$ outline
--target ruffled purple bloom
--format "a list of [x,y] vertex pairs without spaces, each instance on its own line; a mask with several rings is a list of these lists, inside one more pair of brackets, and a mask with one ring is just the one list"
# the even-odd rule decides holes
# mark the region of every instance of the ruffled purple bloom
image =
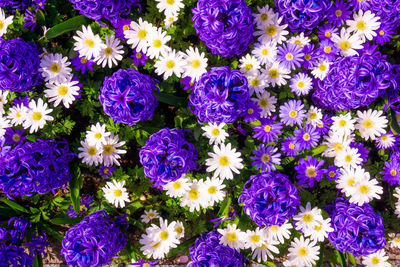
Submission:
[[282,143],[282,150],[286,155],[287,156],[294,157],[298,155],[298,151],[300,150],[299,144],[294,136],[291,136],[287,138]]
[[367,203],[360,206],[356,204],[349,203],[348,199],[341,198],[337,198],[335,202],[326,207],[326,209],[331,219],[331,227],[335,230],[328,234],[329,241],[332,243],[335,248],[343,253],[347,251],[357,257],[374,253],[383,248],[386,242],[382,217],[374,212],[373,208]]
[[291,31],[294,32],[296,31],[308,33],[312,31],[315,28],[323,21],[331,7],[333,3],[329,0],[275,0],[275,5],[279,14],[284,17],[284,22],[287,23]]
[[29,142],[21,143],[0,157],[0,188],[10,199],[13,196],[30,196],[36,193],[43,194],[50,191],[54,191],[59,188],[66,186],[72,177],[69,168],[68,163],[72,161],[76,154],[69,151],[68,143],[64,141],[44,140],[39,139],[35,142]]
[[93,203],[93,197],[89,195],[87,195],[80,198],[80,212],[78,215],[75,211],[73,206],[71,204],[68,211],[67,212],[68,217],[70,218],[74,218],[83,216],[83,214],[87,213],[90,208],[92,207]]
[[290,181],[286,175],[278,173],[268,172],[264,172],[251,176],[244,186],[243,192],[239,199],[244,205],[243,207],[245,211],[256,224],[261,227],[268,227],[274,225],[281,225],[295,214],[300,203],[300,199],[296,188]]
[[18,9],[22,11],[27,9],[31,4],[32,6],[32,0],[0,0],[0,7],[4,7],[7,8],[12,11],[15,12],[16,9]]
[[303,50],[300,46],[296,44],[289,43],[287,44],[281,44],[283,45],[278,48],[278,53],[277,58],[285,68],[289,70],[292,69],[300,68],[303,61],[304,53],[302,53],[302,49]]
[[4,136],[5,142],[6,144],[11,145],[15,145],[24,142],[26,138],[24,135],[23,137],[24,129],[20,129],[20,130],[9,127],[10,128],[7,128]]
[[188,267],[218,266],[237,267],[244,266],[245,261],[247,260],[241,253],[233,248],[220,244],[220,239],[222,235],[216,231],[211,232],[203,233],[201,237],[197,238],[194,245],[189,248],[190,252],[190,257],[192,261],[188,263]]
[[78,57],[73,58],[71,61],[73,68],[74,66],[75,71],[79,71],[80,70],[82,75],[84,75],[87,69],[91,71],[93,71],[93,64],[96,62],[93,60],[89,60],[85,57],[80,57],[78,53]]
[[192,89],[195,84],[195,83],[190,76],[188,76],[184,77],[184,78],[180,80],[180,83],[184,86],[183,90],[185,90]]
[[112,118],[115,123],[123,123],[132,126],[139,122],[151,119],[154,111],[158,104],[158,100],[156,96],[153,95],[153,91],[159,91],[156,84],[158,81],[145,74],[141,74],[139,71],[131,69],[124,70],[120,69],[114,73],[111,77],[106,77],[101,88],[101,93],[99,98],[100,102],[103,106],[104,112]]
[[285,125],[289,125],[292,126],[296,124],[301,127],[303,121],[306,116],[304,108],[304,104],[299,100],[289,100],[289,101],[285,103],[280,107],[280,111],[279,115],[281,119],[281,120]]
[[35,257],[26,253],[24,248],[23,247],[11,244],[11,245],[4,244],[0,242],[0,266],[32,266],[34,258]]
[[318,132],[315,127],[309,124],[307,124],[304,126],[305,127],[298,130],[295,130],[295,137],[297,142],[299,142],[299,150],[309,149],[316,146],[317,145],[320,138],[320,134]]
[[253,40],[254,24],[251,8],[247,6],[244,0],[216,0],[212,1],[206,0],[198,0],[196,8],[192,9],[193,15],[193,25],[200,39],[204,42],[211,52],[212,54],[230,58],[236,55],[240,56],[244,54]]
[[371,55],[365,54],[358,56],[345,57],[343,58],[339,57],[333,62],[327,75],[324,80],[318,80],[315,84],[315,90],[313,96],[313,102],[320,107],[330,110],[343,110],[356,109],[360,107],[367,106],[381,96],[385,94],[386,88],[395,87],[396,82],[393,80],[392,67],[390,63],[386,61],[385,57],[378,52]]
[[151,135],[139,152],[140,161],[144,168],[144,172],[147,177],[150,178],[150,182],[154,184],[154,187],[160,188],[164,185],[172,181],[175,181],[188,172],[197,168],[196,162],[198,158],[198,152],[194,145],[190,143],[186,140],[184,134],[191,131],[188,130],[164,128]]
[[398,159],[396,158],[395,157],[392,161],[383,163],[385,164],[385,165],[382,172],[379,173],[382,175],[383,175],[383,180],[387,182],[391,185],[396,185],[396,186],[400,185],[400,163]]
[[18,240],[22,241],[24,239],[27,229],[31,228],[32,225],[30,221],[25,219],[22,217],[13,217],[9,219],[8,223],[9,227],[11,224],[14,228],[15,229],[8,230],[8,233],[12,243],[16,244]]
[[40,236],[38,233],[34,233],[36,234],[32,236],[32,240],[26,243],[25,246],[28,248],[30,255],[38,255],[40,254],[44,256],[46,255],[45,250],[46,247],[50,245],[51,244],[47,243],[47,236],[45,232],[42,232]]
[[357,2],[362,5],[360,8],[364,10],[364,11],[369,10],[374,14],[380,18],[381,25],[385,26],[392,27],[393,30],[397,31],[400,24],[400,0],[375,0],[361,1],[353,0],[353,2]]
[[249,98],[249,91],[247,78],[241,74],[239,70],[232,70],[226,66],[222,66],[220,67],[214,67],[209,71],[203,74],[198,81],[197,81],[189,98],[189,107],[193,114],[195,114],[199,123],[207,122],[208,123],[231,123],[236,121],[240,114],[246,111],[247,105]]
[[306,159],[302,158],[299,160],[299,164],[294,167],[298,174],[295,178],[299,180],[299,185],[308,184],[309,187],[313,187],[315,182],[316,181],[320,181],[321,179],[327,171],[326,169],[321,169],[325,161],[323,160],[317,161],[319,160],[308,155]]
[[65,258],[67,264],[74,266],[103,266],[109,264],[119,251],[123,249],[127,242],[127,238],[110,218],[104,210],[101,210],[87,216],[78,224],[74,226],[67,231],[63,240],[61,253]]
[[278,150],[279,149],[273,146],[266,146],[262,143],[260,146],[256,148],[253,152],[255,156],[253,156],[249,157],[253,160],[252,166],[256,166],[256,170],[261,169],[261,171],[272,171],[276,170],[275,164],[279,165],[281,161],[280,156],[282,155],[279,153],[277,153]]
[[39,72],[40,58],[40,52],[36,45],[32,42],[26,42],[20,38],[8,40],[0,39],[0,90],[9,90],[13,92],[25,92],[32,91],[34,86],[42,84],[41,75]]
[[140,4],[141,0],[69,0],[73,5],[76,10],[81,14],[96,21],[99,21],[103,18],[108,19],[112,23],[116,25],[121,18],[121,15],[126,15],[130,14],[133,8],[140,8]]

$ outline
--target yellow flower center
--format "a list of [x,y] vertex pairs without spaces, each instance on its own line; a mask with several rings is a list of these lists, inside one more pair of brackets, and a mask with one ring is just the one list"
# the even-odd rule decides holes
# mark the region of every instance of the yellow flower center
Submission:
[[260,236],[258,235],[252,235],[250,238],[251,242],[254,243],[258,243],[260,240]]
[[303,247],[304,248],[300,248],[298,251],[299,256],[300,256],[304,257],[308,255],[308,250],[307,249]]
[[333,147],[334,151],[336,152],[340,151],[345,147],[340,143],[336,143]]
[[93,40],[89,39],[85,41],[86,46],[90,48],[94,48],[95,43],[94,42]]
[[269,76],[272,78],[277,78],[279,74],[279,73],[278,69],[274,68],[272,69],[270,69],[269,72]]
[[332,178],[335,177],[335,172],[334,171],[330,171],[328,174],[328,176]]
[[365,185],[361,185],[359,188],[360,193],[363,194],[368,194],[370,190],[369,186]]
[[140,29],[137,35],[139,39],[143,40],[145,39],[147,35],[147,31],[143,29],[141,31]]
[[339,46],[341,50],[344,50],[345,51],[349,49],[350,47],[350,42],[345,40],[346,41],[342,41]]
[[161,40],[157,39],[153,41],[153,47],[158,48],[160,48],[162,44]]
[[325,71],[327,69],[326,65],[322,64],[320,64],[318,68],[319,68],[320,71]]
[[191,61],[191,63],[190,64],[192,68],[197,69],[200,67],[201,63],[200,61],[196,59],[196,60]]
[[145,263],[141,266],[146,267],[150,267],[150,264],[146,263]]
[[237,236],[236,233],[228,233],[227,235],[227,239],[231,242],[235,242],[237,240]]
[[21,112],[19,111],[16,112],[16,117],[18,118],[22,117]]
[[244,67],[246,71],[248,71],[252,69],[253,67],[253,65],[248,63],[248,65],[247,63]]
[[341,127],[345,127],[347,123],[346,124],[346,120],[340,120],[339,123],[340,128]]
[[353,176],[352,178],[348,179],[347,184],[349,185],[347,186],[353,187],[355,183],[355,180]]
[[380,263],[380,262],[379,258],[375,257],[371,257],[373,258],[371,260],[372,264],[376,265]]
[[55,63],[53,63],[52,65],[51,63],[49,70],[55,73],[56,73],[60,72],[60,68],[61,69],[59,64]]
[[210,194],[214,194],[218,191],[217,190],[216,186],[210,186],[208,189],[208,193]]
[[109,173],[109,169],[108,168],[104,168],[103,171],[105,174]]
[[87,61],[86,57],[82,57],[80,60],[81,63],[83,64],[87,63],[88,59]]
[[357,22],[356,27],[358,30],[362,31],[366,30],[367,26],[366,28],[366,23],[363,21],[361,20]]
[[382,30],[380,30],[379,33],[380,36],[382,36],[386,33]]
[[382,135],[381,138],[382,141],[387,141],[388,140],[388,136],[386,135]]
[[305,84],[304,83],[303,81],[299,81],[297,85],[299,88],[303,88]]
[[215,137],[220,135],[220,130],[218,128],[214,128],[211,132],[212,136],[214,136]]
[[122,191],[120,189],[116,189],[115,191],[114,189],[114,196],[116,197],[120,197],[122,195]]
[[266,154],[264,154],[261,159],[263,163],[268,163],[270,160],[270,156]]
[[96,132],[98,133],[95,133],[94,137],[97,139],[99,139],[103,136],[102,135],[100,132]]
[[162,231],[159,235],[161,240],[165,241],[166,240],[167,240],[169,236],[168,232],[164,231]]
[[19,142],[21,138],[20,135],[16,134],[15,133],[12,137],[12,140],[15,142]]
[[193,200],[197,200],[199,197],[199,192],[196,188],[192,188],[188,193],[188,197]]
[[42,114],[39,112],[33,112],[32,117],[33,120],[38,121],[42,119]]
[[124,25],[123,28],[124,32],[125,31],[130,29],[129,25]]
[[265,49],[262,49],[261,53],[263,56],[267,56],[269,53],[268,49],[264,48]]
[[314,217],[310,214],[305,214],[303,217],[303,221],[307,223],[308,223],[312,222],[313,218]]
[[94,147],[89,147],[87,153],[91,156],[93,156],[97,154],[97,149]]
[[331,35],[332,34],[328,31],[327,30],[324,34],[326,38],[329,38]]
[[262,13],[260,17],[261,21],[263,21],[263,22],[268,20],[268,15],[264,13],[263,14]]
[[267,27],[266,32],[267,35],[272,37],[273,36],[277,33],[277,29],[275,25],[271,25]]
[[344,159],[345,159],[345,161],[349,163],[350,162],[352,161],[352,156],[350,155],[346,155]]
[[175,232],[179,234],[182,234],[183,230],[183,228],[181,227],[177,227],[176,229],[175,227]]
[[311,58],[311,54],[305,54],[304,57],[304,59],[308,61],[311,60],[312,56]]
[[166,3],[170,5],[172,5],[176,2],[173,0],[166,0]]
[[341,17],[342,15],[342,10],[339,9],[335,11],[336,18],[337,17]]
[[396,176],[397,175],[397,171],[394,169],[393,168],[390,172],[391,177],[392,176]]
[[287,53],[285,57],[287,61],[288,60],[289,61],[293,60],[294,57],[292,53]]
[[58,90],[58,94],[62,96],[65,96],[68,92],[68,88],[66,86],[62,85],[63,86],[59,86]]
[[141,52],[137,52],[135,56],[136,56],[137,59],[141,59],[143,55],[142,54]]
[[259,80],[256,78],[252,78],[250,82],[251,85],[254,86],[258,86],[259,84]]
[[329,54],[331,52],[332,48],[329,46],[325,46],[323,50],[325,52],[323,53]]
[[104,146],[103,149],[104,154],[109,155],[111,155],[113,153],[114,149],[114,147],[110,144],[108,144]]
[[180,182],[179,181],[175,181],[172,185],[172,187],[176,190],[180,189],[182,187]]
[[175,62],[172,60],[170,60],[166,62],[166,67],[169,69],[173,69],[175,65]]
[[151,247],[154,248],[158,248],[160,246],[160,242],[159,242],[155,244]]
[[112,48],[108,47],[104,50],[104,54],[108,56],[110,56],[111,55],[113,51]]
[[310,140],[311,137],[310,136],[308,133],[305,133],[303,136],[303,140],[307,141]]
[[296,118],[298,113],[297,111],[293,110],[292,109],[289,113],[289,116],[292,118]]
[[261,108],[266,108],[268,105],[268,101],[265,99],[260,99],[258,103]]
[[4,23],[1,19],[0,22],[0,30],[4,28]]
[[369,129],[373,127],[374,125],[374,123],[369,119],[368,119],[364,121],[363,124],[364,128]]
[[322,228],[321,226],[317,226],[317,224],[314,228],[314,230],[319,232],[320,230],[321,232]]
[[316,176],[316,172],[315,168],[310,167],[308,168],[307,168],[306,172],[306,176],[309,177],[314,177]]
[[270,132],[272,128],[270,125],[266,125],[264,128],[265,133],[266,132]]
[[268,246],[266,242],[264,240],[264,244],[258,248],[261,250],[263,250],[267,249]]
[[229,165],[229,158],[227,156],[223,156],[219,159],[219,163],[220,165],[225,167]]
[[253,114],[254,112],[255,111],[251,108],[250,107],[247,111],[248,114]]
[[294,149],[295,148],[295,144],[294,143],[290,143],[289,146],[290,149]]
[[298,45],[300,48],[302,45],[302,44],[300,40],[295,40],[294,44]]

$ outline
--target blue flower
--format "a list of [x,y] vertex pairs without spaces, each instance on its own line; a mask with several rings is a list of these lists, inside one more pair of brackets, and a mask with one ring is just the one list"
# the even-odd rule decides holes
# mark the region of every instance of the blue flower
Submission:
[[274,225],[281,225],[295,214],[300,203],[300,199],[296,188],[290,181],[286,175],[278,173],[268,172],[264,173],[264,172],[251,176],[244,186],[243,192],[239,199],[244,205],[243,207],[245,211],[256,224],[261,227],[268,227]]
[[253,40],[254,24],[251,8],[247,6],[244,0],[215,0],[211,1],[207,0],[199,0],[197,3],[197,7],[192,10],[193,14],[193,25],[199,35],[200,39],[205,42],[206,45],[210,50],[212,54],[230,58],[235,55],[240,56],[244,54]]
[[119,69],[110,77],[106,77],[101,88],[101,93],[99,98],[100,102],[103,106],[104,112],[110,116],[115,123],[124,123],[131,126],[141,121],[149,120],[153,115],[154,110],[158,104],[158,99],[153,95],[153,91],[157,91],[156,80],[147,75],[143,74],[136,70],[130,69],[125,70]]
[[4,7],[7,8],[12,11],[15,12],[16,9],[18,9],[22,11],[26,10],[31,4],[32,6],[32,0],[0,0],[0,7]]
[[323,176],[323,175],[327,173],[327,169],[321,169],[325,161],[323,160],[317,161],[319,160],[308,155],[306,159],[302,158],[299,161],[299,163],[295,168],[298,174],[295,178],[299,180],[299,185],[308,184],[309,187],[313,187],[315,181],[320,181]]

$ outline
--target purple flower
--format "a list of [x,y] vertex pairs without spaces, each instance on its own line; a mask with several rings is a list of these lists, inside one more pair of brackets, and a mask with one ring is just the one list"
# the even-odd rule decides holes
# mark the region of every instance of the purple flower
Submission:
[[76,72],[80,70],[82,75],[84,75],[87,69],[91,71],[93,71],[93,67],[92,65],[96,62],[92,60],[89,60],[85,57],[80,57],[78,53],[78,57],[73,58],[71,61],[72,64]]
[[148,58],[147,55],[141,51],[137,51],[135,50],[137,49],[133,50],[133,54],[131,56],[133,60],[134,66],[135,64],[138,68],[141,65],[145,66],[144,65],[147,63],[145,62]]
[[309,149],[316,146],[317,145],[320,138],[320,134],[318,132],[315,128],[315,127],[309,124],[306,124],[304,128],[297,130],[295,130],[295,137],[297,142],[299,142],[299,150]]
[[131,69],[124,70],[120,69],[110,77],[106,77],[101,88],[101,93],[99,98],[100,102],[103,106],[104,112],[112,118],[115,123],[123,123],[132,126],[141,121],[149,120],[153,115],[154,110],[158,104],[158,99],[153,95],[153,91],[159,91],[156,84],[158,81],[145,74],[141,74],[139,71]]
[[184,85],[183,91],[184,90],[192,89],[195,84],[195,83],[190,76],[187,76],[182,79],[181,79],[180,83]]
[[149,262],[144,260],[138,259],[138,262],[130,264],[133,266],[146,267],[155,267],[158,262],[158,260],[153,261]]
[[93,197],[88,195],[87,195],[80,198],[80,212],[78,215],[75,211],[73,206],[71,204],[67,213],[67,214],[69,218],[75,218],[79,216],[80,217],[87,212],[92,207],[93,203]]
[[396,32],[392,25],[389,25],[381,24],[380,28],[376,31],[377,33],[373,40],[375,40],[377,44],[382,45],[383,45],[386,43],[390,42],[391,38],[396,34]]
[[144,172],[147,177],[150,178],[150,182],[154,184],[154,187],[160,188],[169,182],[178,180],[182,175],[198,167],[197,166],[198,152],[194,145],[188,142],[184,137],[185,132],[191,132],[188,130],[164,128],[151,135],[139,152],[140,161],[144,168]]
[[289,100],[289,101],[285,103],[280,107],[280,111],[279,115],[281,119],[281,120],[285,125],[289,125],[292,126],[296,124],[301,127],[303,121],[306,116],[303,103],[299,100]]
[[34,258],[35,257],[26,253],[24,248],[20,246],[14,245],[7,245],[0,242],[0,266],[32,266]]
[[330,115],[326,114],[324,114],[321,120],[321,123],[316,124],[316,129],[320,135],[323,135],[328,133],[330,129],[330,126],[332,123],[333,122]]
[[298,155],[298,151],[300,150],[299,145],[299,144],[294,136],[289,136],[291,137],[286,138],[284,142],[282,142],[282,151],[288,156],[294,157]]
[[262,143],[260,146],[256,148],[253,152],[255,156],[251,156],[250,158],[255,161],[252,164],[252,166],[256,166],[256,170],[261,169],[261,171],[272,171],[276,170],[275,164],[279,165],[281,161],[280,156],[282,155],[279,153],[277,153],[278,150],[279,149],[273,146],[266,146]]
[[232,220],[236,218],[236,212],[234,208],[234,206],[230,205],[232,206],[229,206],[228,214],[214,219],[210,220],[210,222],[215,222],[213,229],[215,228],[221,223],[227,220]]
[[14,131],[14,129],[10,127],[8,129],[7,127],[4,137],[5,139],[5,143],[11,145],[15,145],[21,143],[23,143],[26,138],[26,137],[23,136],[24,130],[25,129],[19,129],[21,130],[15,129]]
[[284,22],[287,23],[291,31],[294,32],[296,31],[308,33],[312,31],[319,24],[323,21],[331,7],[333,3],[329,0],[275,0],[275,5],[279,14],[284,17]]
[[303,49],[304,56],[303,59],[303,67],[307,69],[311,69],[317,65],[319,57],[319,51],[316,49],[315,48],[313,44],[308,44],[310,45],[305,45]]
[[350,145],[351,148],[357,148],[359,155],[360,153],[360,158],[361,158],[363,163],[366,163],[368,159],[369,150],[367,150],[363,144],[363,143],[352,142]]
[[244,54],[253,40],[254,24],[251,8],[247,6],[244,0],[216,0],[212,1],[206,0],[198,0],[196,8],[192,9],[193,15],[192,19],[194,27],[199,37],[205,44],[211,52],[212,54],[230,58],[236,55],[240,56]]
[[244,121],[248,123],[248,122],[252,122],[256,120],[260,119],[261,109],[259,105],[255,102],[251,100],[250,99],[247,103],[246,111],[241,115],[244,116]]
[[33,4],[34,3],[36,7],[35,11],[36,13],[38,9],[43,9],[44,11],[44,6],[47,1],[48,0],[33,0]]
[[127,242],[127,238],[110,218],[104,210],[101,210],[87,216],[78,224],[66,231],[65,236],[62,242],[62,248],[61,253],[65,258],[66,263],[73,266],[101,266],[109,264],[119,251],[123,249]]
[[268,227],[273,225],[277,225],[279,226],[296,214],[298,205],[300,204],[299,196],[296,188],[290,181],[286,175],[278,173],[268,172],[264,172],[251,176],[244,186],[243,192],[238,201],[244,204],[243,208],[245,211],[256,224],[261,227]]
[[28,248],[30,256],[31,255],[41,255],[45,256],[46,255],[45,250],[46,247],[50,245],[46,240],[47,240],[47,236],[45,232],[42,232],[40,236],[38,233],[34,233],[36,234],[32,236],[32,240],[25,244],[26,247]]
[[254,129],[255,133],[252,138],[256,138],[258,140],[262,140],[263,143],[268,143],[276,141],[278,137],[278,135],[282,133],[281,130],[283,126],[281,122],[274,123],[276,116],[271,117],[273,118],[269,118],[261,119],[261,125],[259,126],[252,126],[253,130]]
[[355,109],[360,107],[367,106],[379,97],[385,94],[385,90],[391,87],[395,87],[394,84],[391,64],[386,61],[385,57],[378,52],[371,55],[365,54],[358,56],[345,57],[343,58],[339,57],[333,62],[327,75],[324,80],[318,80],[315,84],[315,90],[313,96],[313,102],[320,107],[330,110],[344,110]]
[[37,141],[32,143],[30,142],[21,143],[0,157],[0,189],[10,198],[17,195],[24,196],[30,196],[35,193],[43,194],[50,191],[54,191],[59,188],[66,186],[72,177],[68,167],[69,162],[73,160],[75,154],[70,152],[67,141],[42,140],[37,138]]
[[99,174],[104,178],[106,178],[113,175],[114,168],[111,166],[100,166],[99,170]]
[[290,43],[286,44],[281,44],[283,45],[278,48],[278,53],[277,58],[285,68],[289,70],[292,69],[300,68],[301,64],[303,60],[304,53],[302,53],[302,49],[299,45]]
[[33,32],[37,24],[36,19],[36,14],[31,11],[27,10],[26,9],[24,16],[24,20],[26,21],[23,25],[24,28],[29,29]]
[[141,0],[83,0],[69,0],[73,5],[76,10],[81,14],[96,21],[100,21],[101,17],[107,19],[115,25],[121,19],[121,15],[127,15],[131,13],[132,8],[140,8],[140,4]]
[[338,33],[338,29],[333,25],[328,23],[329,24],[325,24],[318,28],[318,38],[319,36],[320,40],[324,40],[326,39],[330,40],[333,34],[337,34]]
[[329,165],[331,166],[328,166],[326,174],[326,178],[332,181],[336,181],[337,179],[341,174],[341,173],[340,169],[333,165]]
[[327,235],[330,241],[336,249],[344,253],[348,252],[357,257],[364,255],[368,255],[376,252],[384,246],[386,242],[382,217],[374,212],[373,208],[367,203],[360,206],[350,203],[347,199],[341,198],[337,198],[336,201],[325,208],[331,219],[331,227],[335,230]]
[[326,174],[327,170],[325,169],[321,169],[325,161],[323,160],[317,161],[319,160],[308,155],[306,159],[302,158],[299,161],[299,163],[295,168],[298,174],[295,178],[299,180],[299,185],[303,185],[303,184],[307,183],[309,187],[313,187],[315,181],[320,181],[324,174]]
[[127,19],[121,18],[123,19],[119,19],[116,24],[113,25],[115,29],[115,33],[116,37],[117,37],[121,40],[126,40],[124,33],[124,31],[129,30],[130,30],[130,24],[132,21],[132,19]]
[[0,90],[9,90],[13,92],[25,92],[32,91],[34,86],[42,84],[41,75],[39,72],[40,58],[39,54],[40,54],[39,50],[33,42],[26,42],[20,38],[12,39],[6,41],[0,38]]
[[17,243],[16,239],[21,241],[24,239],[27,229],[30,229],[32,225],[30,221],[25,219],[21,217],[13,217],[9,219],[8,224],[9,225],[13,224],[14,229],[8,231],[8,233],[10,236],[12,240],[12,243]]
[[190,257],[192,261],[188,263],[188,267],[218,266],[228,266],[227,263],[233,267],[239,266],[243,266],[246,260],[246,258],[238,251],[233,248],[220,244],[221,234],[216,231],[210,232],[204,232],[201,237],[197,238],[194,245],[189,248],[190,253]]
[[333,5],[328,12],[327,16],[327,20],[337,26],[341,26],[346,20],[350,19],[351,14],[352,16],[353,10],[349,7],[353,7],[352,5],[350,6],[348,2],[341,0],[337,0],[339,1],[335,1]]
[[396,185],[396,186],[400,185],[400,164],[399,160],[396,158],[389,162],[385,162],[385,165],[382,172],[379,173],[383,175],[383,180],[387,182],[391,185]]
[[381,26],[391,26],[397,33],[397,30],[400,25],[400,10],[399,6],[400,4],[400,0],[371,0],[367,1],[361,1],[365,4],[369,6],[361,8],[365,11],[370,10],[376,16],[380,18]]
[[328,61],[334,61],[339,52],[339,50],[331,40],[327,39],[320,41],[319,52],[318,54],[322,56],[323,58],[324,59]]
[[222,66],[220,67],[214,67],[209,71],[203,74],[198,81],[197,81],[189,98],[189,107],[193,114],[195,114],[199,123],[207,122],[208,123],[231,123],[236,121],[240,114],[246,111],[247,103],[249,99],[249,92],[247,78],[241,74],[239,70],[232,70],[226,66]]
[[7,8],[12,11],[15,12],[16,9],[18,9],[22,11],[26,10],[32,3],[32,0],[0,0],[0,7],[4,7]]

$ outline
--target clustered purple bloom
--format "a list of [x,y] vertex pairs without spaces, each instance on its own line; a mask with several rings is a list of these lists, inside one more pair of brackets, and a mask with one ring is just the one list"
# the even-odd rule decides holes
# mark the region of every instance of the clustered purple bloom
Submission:
[[288,24],[289,27],[292,32],[299,31],[309,33],[323,21],[332,5],[332,2],[329,0],[275,0],[275,5],[279,14],[284,17],[284,22]]
[[197,167],[198,152],[194,145],[188,142],[184,137],[185,132],[191,132],[188,130],[163,128],[149,137],[145,145],[141,149],[139,153],[140,161],[144,168],[145,175],[150,178],[150,182],[154,184],[154,187],[160,188],[164,185],[172,181],[175,181],[183,175]]
[[114,73],[111,77],[106,77],[101,88],[101,93],[99,98],[100,102],[103,106],[104,112],[110,116],[115,123],[123,123],[132,126],[141,121],[148,120],[153,116],[153,113],[158,104],[158,100],[156,96],[153,95],[153,91],[158,90],[156,83],[156,80],[145,74],[141,74],[139,71],[131,69],[120,69]]
[[390,63],[386,61],[385,56],[377,52],[373,54],[364,54],[360,56],[354,56],[341,58],[337,58],[330,67],[330,69],[325,79],[317,81],[315,85],[316,90],[314,91],[313,98],[314,103],[323,108],[330,110],[344,110],[355,109],[360,107],[367,106],[379,97],[385,94],[385,90],[392,87],[396,87],[396,83],[393,78],[392,67]]
[[295,214],[300,203],[300,199],[296,188],[290,181],[286,175],[278,173],[268,172],[260,173],[251,176],[244,186],[243,192],[239,199],[244,205],[243,207],[245,211],[256,224],[261,227],[268,227],[274,225],[281,225]]
[[378,34],[376,38],[381,35],[380,30],[386,31],[383,33],[389,32],[393,32],[393,36],[400,25],[400,10],[399,8],[400,4],[400,0],[371,0],[367,1],[361,1],[369,4],[368,8],[364,8],[364,11],[369,10],[381,19],[378,20],[381,22],[381,29],[378,29]]
[[193,25],[199,35],[199,37],[206,45],[214,55],[219,55],[230,58],[235,55],[240,56],[244,54],[253,40],[254,24],[251,8],[247,6],[244,0],[216,0],[212,1],[206,0],[199,0],[197,3],[197,7],[192,10],[193,14]]
[[64,186],[71,180],[72,176],[69,170],[68,164],[76,155],[69,151],[68,143],[64,141],[44,140],[38,139],[37,142],[30,142],[20,143],[12,149],[0,156],[0,188],[10,199],[13,196],[30,196],[35,193],[43,194],[54,190]]
[[0,244],[0,266],[32,266],[33,261],[34,257],[26,253],[24,248],[20,246],[14,245],[12,244],[8,245],[1,243]]
[[222,66],[220,67],[214,67],[209,71],[203,74],[195,84],[192,92],[189,98],[189,108],[196,116],[199,123],[207,122],[208,123],[233,123],[241,114],[247,110],[247,102],[249,99],[249,92],[247,78],[241,74],[239,70],[232,70],[226,66]]
[[335,202],[326,207],[326,209],[329,214],[334,231],[329,233],[328,237],[330,242],[333,244],[336,249],[342,252],[349,252],[355,256],[368,255],[376,252],[384,246],[386,242],[382,217],[374,212],[373,208],[367,203],[360,206],[350,203],[347,199],[339,198]]
[[107,19],[114,24],[117,24],[119,20],[122,20],[121,15],[128,15],[131,11],[132,7],[140,8],[140,4],[141,0],[69,0],[73,5],[75,9],[79,11],[79,13],[87,17],[100,22],[101,17]]
[[194,245],[190,247],[190,257],[192,261],[188,265],[188,267],[218,266],[237,267],[243,266],[247,259],[238,251],[233,248],[220,244],[221,234],[216,231],[211,232],[203,233],[201,237],[197,238]]
[[20,38],[7,40],[0,38],[0,90],[9,90],[13,92],[23,92],[32,91],[34,86],[40,85],[42,83],[41,76],[39,72],[40,58],[40,52],[36,45],[32,42],[26,42]]
[[4,7],[9,9],[13,11],[17,10],[15,9],[23,10],[27,9],[31,4],[32,6],[32,0],[0,0],[0,7]]
[[74,226],[67,231],[63,240],[61,253],[65,258],[67,264],[74,266],[103,266],[109,264],[119,251],[123,249],[127,242],[127,238],[110,218],[104,210],[101,210],[87,216],[78,224]]

